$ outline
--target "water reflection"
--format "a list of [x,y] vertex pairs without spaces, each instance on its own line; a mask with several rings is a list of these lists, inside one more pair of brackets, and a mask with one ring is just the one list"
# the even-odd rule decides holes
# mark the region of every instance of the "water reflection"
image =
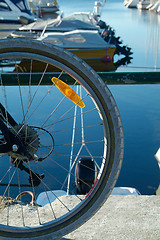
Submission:
[[145,34],[145,40],[146,38],[145,44],[146,62],[150,61],[151,55],[153,56],[153,60],[154,68],[156,69],[158,66],[158,59],[159,53],[158,55],[159,45],[159,36],[160,32],[159,31],[160,17],[159,15],[154,13],[155,12],[148,11],[138,10],[139,22],[143,27],[144,25],[144,29],[146,29]]
[[114,96],[119,108],[121,115],[124,129],[125,145],[125,150],[124,159],[121,172],[116,186],[128,186],[137,188],[142,194],[155,194],[159,187],[160,181],[160,170],[157,162],[154,156],[156,152],[160,146],[160,112],[159,107],[160,97],[159,93],[160,89],[160,85],[139,85],[109,86],[110,89]]
[[108,4],[104,10],[104,12],[102,16],[104,20],[108,22],[115,29],[117,34],[121,36],[125,43],[132,48],[133,52],[133,58],[132,63],[124,67],[122,65],[117,71],[145,71],[156,70],[160,69],[159,38],[160,15],[153,12],[147,11],[140,11],[137,9],[129,9],[124,7],[122,0],[116,1],[112,2],[114,1],[108,0]]

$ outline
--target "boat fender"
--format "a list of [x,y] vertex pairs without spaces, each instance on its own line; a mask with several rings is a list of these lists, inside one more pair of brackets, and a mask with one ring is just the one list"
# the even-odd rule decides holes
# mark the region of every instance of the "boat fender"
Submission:
[[35,21],[23,16],[19,16],[18,19],[19,22],[23,25],[27,25]]
[[102,59],[102,62],[107,63],[113,62],[112,61],[112,57],[106,55],[106,57],[105,55]]
[[97,168],[95,162],[92,158],[80,158],[76,165],[75,172],[75,181],[78,195],[79,194],[87,194],[92,188],[97,178]]

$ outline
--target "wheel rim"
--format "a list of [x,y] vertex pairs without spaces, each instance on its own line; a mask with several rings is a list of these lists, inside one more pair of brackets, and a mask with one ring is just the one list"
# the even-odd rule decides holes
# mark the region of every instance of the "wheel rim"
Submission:
[[[49,212],[52,213],[52,218],[46,220],[42,220],[43,210],[41,214],[38,206],[35,206],[36,210],[31,215],[37,214],[37,224],[32,228],[28,229],[29,236],[33,236],[42,235],[47,230],[48,233],[61,229],[61,225],[65,226],[71,222],[74,216],[75,221],[88,207],[88,205],[93,205],[95,196],[100,189],[105,175],[108,171],[107,179],[111,169],[107,169],[107,164],[111,155],[110,151],[115,152],[110,147],[110,137],[115,137],[111,132],[111,126],[108,126],[108,120],[106,116],[106,109],[103,109],[103,105],[94,90],[99,94],[97,90],[92,88],[92,84],[91,80],[86,83],[86,80],[82,78],[83,73],[75,70],[54,59],[36,54],[20,53],[15,52],[13,57],[13,53],[8,53],[2,54],[2,63],[6,60],[13,62],[13,66],[16,76],[17,86],[6,86],[4,75],[5,71],[10,72],[2,67],[1,74],[1,99],[0,101],[20,126],[27,126],[30,131],[30,137],[29,144],[36,143],[33,147],[35,149],[34,153],[40,160],[29,161],[18,155],[13,155],[13,151],[9,154],[2,155],[0,159],[0,164],[4,163],[4,158],[10,158],[10,163],[5,167],[7,175],[1,174],[0,179],[2,196],[15,198],[21,191],[22,193],[20,181],[25,182],[25,190],[28,190],[25,177],[24,170],[19,168],[19,163],[30,170],[29,176],[30,178],[29,182],[36,197],[43,191],[53,191],[58,189],[62,189],[73,196],[67,196],[57,197],[56,204],[62,205],[58,207],[63,209],[61,213],[57,211],[51,203],[48,204],[50,209]],[[72,187],[75,180],[75,167],[77,162],[80,157],[82,158],[89,157],[94,159],[98,170],[98,180],[91,192],[86,196],[79,196]],[[64,74],[70,75],[74,79],[74,83],[71,85],[78,93],[86,104],[85,110],[82,110],[61,94],[59,90],[53,85],[44,85],[43,80],[50,65],[53,65],[61,69],[58,78],[62,78]],[[21,206],[21,224],[23,225],[14,226],[15,222],[11,220],[10,216],[6,216],[6,223],[2,222],[6,229],[11,227],[11,232],[21,236],[26,230],[26,226],[30,227],[30,221],[26,224],[23,214],[26,206]],[[37,60],[45,62],[45,66],[40,75],[38,89],[33,83],[32,77],[30,73],[33,68],[33,58],[37,63]],[[27,64],[29,74],[28,77],[29,86],[24,86],[19,84],[21,80],[18,72],[26,70],[21,63]],[[33,187],[36,183],[34,181],[34,172],[41,183]],[[5,187],[5,181],[6,175],[9,179],[9,184]],[[10,215],[12,211],[12,205],[3,210],[3,212],[10,208]],[[21,127],[15,131],[19,137]],[[15,90],[11,99],[11,88]],[[13,162],[16,157],[22,161]],[[14,186],[16,179],[19,185]],[[32,58],[28,66],[28,59]],[[15,107],[20,110],[15,112]],[[42,138],[47,135],[47,140]],[[52,103],[50,111],[49,103]],[[73,202],[73,198],[76,203],[74,206]],[[10,190],[17,187],[17,190]],[[72,197],[72,199],[68,201],[69,197]],[[3,144],[4,139],[1,136]],[[48,145],[44,144],[48,141]],[[79,83],[83,84],[80,87]],[[53,193],[54,198],[56,193]],[[1,228],[4,231],[3,225]],[[45,176],[42,176],[43,172]],[[22,199],[21,205],[24,199]],[[19,232],[17,233],[17,227]]]

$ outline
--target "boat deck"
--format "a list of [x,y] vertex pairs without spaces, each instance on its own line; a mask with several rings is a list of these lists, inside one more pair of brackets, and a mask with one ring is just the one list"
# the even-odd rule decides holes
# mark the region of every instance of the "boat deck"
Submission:
[[17,29],[22,25],[20,24],[9,24],[1,23],[0,26],[0,39],[6,38],[11,32],[16,30]]

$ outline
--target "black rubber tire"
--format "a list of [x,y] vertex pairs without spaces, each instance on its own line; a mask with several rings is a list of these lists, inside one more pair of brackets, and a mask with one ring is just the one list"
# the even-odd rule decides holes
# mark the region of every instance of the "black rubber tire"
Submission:
[[123,157],[124,147],[123,129],[119,111],[112,95],[108,88],[94,70],[83,61],[71,53],[61,48],[35,41],[18,39],[7,39],[0,41],[0,60],[11,57],[20,57],[24,54],[28,58],[33,57],[54,65],[58,64],[59,67],[63,69],[80,83],[87,90],[94,100],[99,110],[99,112],[103,121],[104,131],[104,138],[108,140],[104,156],[105,157],[104,164],[100,177],[100,178],[95,185],[92,191],[82,204],[69,214],[63,218],[47,225],[33,228],[11,228],[0,226],[0,239],[20,239],[18,238],[27,239],[44,239],[46,240],[59,238],[69,233],[81,225],[94,215],[95,213],[102,205],[106,200],[114,187],[120,171]]

